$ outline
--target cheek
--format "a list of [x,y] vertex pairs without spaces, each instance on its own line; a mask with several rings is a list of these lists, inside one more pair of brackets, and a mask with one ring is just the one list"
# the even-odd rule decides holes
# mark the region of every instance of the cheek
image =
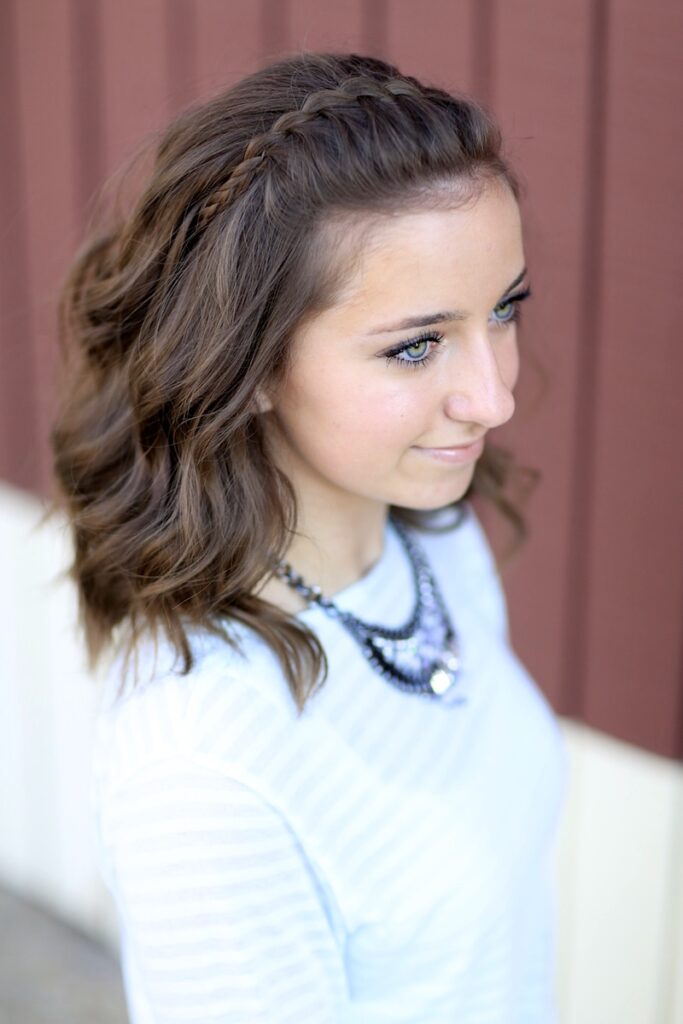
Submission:
[[336,423],[343,424],[346,436],[356,438],[361,446],[371,438],[376,452],[385,449],[393,451],[405,443],[410,443],[423,428],[426,401],[417,388],[385,381],[380,382],[360,383],[356,380],[343,392],[336,392],[334,405],[328,411]]
[[[320,421],[337,423],[354,432],[359,426],[373,424],[376,432],[391,435],[402,422],[408,422],[420,406],[419,388],[409,386],[411,381],[391,380],[385,374],[383,369],[371,364],[332,365],[321,372],[299,378],[290,407]],[[408,377],[413,371],[408,370],[404,372]]]
[[[424,428],[425,400],[418,382],[378,380],[372,372],[352,373],[344,368],[337,368],[336,372],[320,373],[295,381],[283,404],[291,434],[301,449],[326,455],[336,464],[363,463],[369,456],[376,461],[385,452],[388,461],[395,461],[397,449],[410,445]],[[413,373],[417,376],[418,371],[405,370],[406,377]]]
[[511,346],[501,366],[501,376],[508,388],[512,391],[518,381],[520,369],[520,363],[519,348],[516,339]]

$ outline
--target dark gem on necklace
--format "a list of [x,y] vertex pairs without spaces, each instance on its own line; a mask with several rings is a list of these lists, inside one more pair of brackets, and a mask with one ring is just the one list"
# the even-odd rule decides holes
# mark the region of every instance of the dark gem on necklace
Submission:
[[466,702],[458,686],[460,663],[458,638],[449,616],[442,594],[424,553],[407,527],[393,516],[391,521],[406,551],[412,568],[416,596],[413,614],[403,627],[391,628],[365,622],[352,614],[339,608],[322,594],[319,587],[308,585],[285,561],[278,562],[274,573],[313,605],[317,604],[331,617],[337,619],[358,643],[366,659],[380,675],[397,688],[441,701],[447,704],[460,704]]

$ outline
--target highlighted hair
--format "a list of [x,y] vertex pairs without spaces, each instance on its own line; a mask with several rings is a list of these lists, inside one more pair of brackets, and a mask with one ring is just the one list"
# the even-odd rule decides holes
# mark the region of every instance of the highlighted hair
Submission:
[[[90,239],[75,260],[63,288],[59,317],[66,365],[60,407],[52,432],[58,507],[67,511],[76,553],[69,572],[76,584],[90,665],[94,668],[104,650],[121,643],[130,655],[142,633],[164,631],[189,671],[194,663],[188,629],[205,629],[238,648],[230,623],[241,623],[263,638],[278,657],[299,711],[326,675],[325,655],[316,637],[296,619],[253,595],[273,559],[283,557],[297,520],[292,485],[270,460],[255,399],[258,390],[275,388],[286,372],[290,338],[306,319],[331,305],[355,253],[332,243],[330,229],[351,219],[439,201],[445,190],[467,201],[490,179],[503,180],[518,198],[519,184],[502,157],[500,131],[475,101],[424,85],[381,60],[355,55],[305,53],[283,59],[245,78],[224,93],[180,115],[159,138],[149,179],[129,213]],[[514,466],[510,455],[490,446],[477,465],[470,491],[488,496],[525,536],[524,519],[503,493]],[[429,513],[399,511],[400,517],[429,529]]]

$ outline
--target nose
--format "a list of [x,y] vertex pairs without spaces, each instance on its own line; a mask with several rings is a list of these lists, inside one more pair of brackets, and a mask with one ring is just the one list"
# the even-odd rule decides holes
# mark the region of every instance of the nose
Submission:
[[516,343],[508,339],[497,337],[492,340],[487,329],[474,332],[466,339],[462,340],[447,382],[444,409],[447,416],[460,422],[469,421],[490,429],[500,426],[511,418],[515,409],[513,390],[518,376],[518,353]]

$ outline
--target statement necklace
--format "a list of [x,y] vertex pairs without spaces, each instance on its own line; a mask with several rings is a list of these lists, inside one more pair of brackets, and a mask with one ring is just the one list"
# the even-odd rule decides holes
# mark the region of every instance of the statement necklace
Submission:
[[416,593],[415,608],[408,622],[401,628],[390,628],[365,622],[324,597],[319,587],[308,585],[284,560],[277,563],[274,573],[310,603],[315,603],[331,617],[340,622],[359,644],[365,657],[377,672],[398,689],[432,698],[448,704],[461,704],[465,700],[457,686],[460,664],[458,639],[449,617],[441,592],[423,552],[404,525],[392,517],[392,523],[406,550],[412,569]]

